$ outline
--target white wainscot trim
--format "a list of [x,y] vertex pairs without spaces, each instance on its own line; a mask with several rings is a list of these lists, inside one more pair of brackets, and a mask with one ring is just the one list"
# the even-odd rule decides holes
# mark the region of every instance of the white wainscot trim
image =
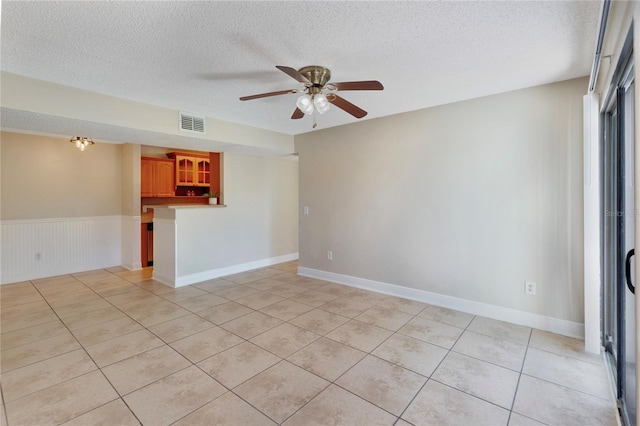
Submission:
[[281,263],[297,260],[300,255],[296,252],[283,255],[264,259],[210,270],[188,275],[176,277],[175,280],[168,276],[160,275],[156,275],[154,267],[153,279],[173,287],[181,287],[205,281],[239,273],[246,272],[251,270],[270,266]]
[[122,216],[109,216],[79,217],[23,220],[4,220],[0,222],[1,258],[0,283],[4,284],[111,267],[121,265],[121,242]]
[[530,327],[580,339],[584,339],[584,325],[579,323],[489,304],[425,291],[372,280],[303,267],[298,267],[298,274],[304,276],[332,282],[367,290],[422,302],[434,305],[511,323]]
[[140,232],[142,221],[141,216],[122,216],[122,226],[121,231],[122,239],[121,254],[122,252],[121,266],[129,270],[138,270],[142,268],[141,255],[141,249]]

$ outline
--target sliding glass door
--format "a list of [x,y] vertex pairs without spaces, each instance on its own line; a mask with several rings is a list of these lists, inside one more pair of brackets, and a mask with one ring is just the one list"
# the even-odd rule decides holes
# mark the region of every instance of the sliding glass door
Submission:
[[638,210],[635,206],[635,180],[634,95],[633,64],[630,53],[627,62],[620,64],[616,85],[608,102],[604,115],[603,154],[603,246],[603,343],[615,377],[617,398],[625,425],[636,425],[635,389],[636,365],[635,351],[637,336],[635,326],[634,262],[635,250],[634,232]]

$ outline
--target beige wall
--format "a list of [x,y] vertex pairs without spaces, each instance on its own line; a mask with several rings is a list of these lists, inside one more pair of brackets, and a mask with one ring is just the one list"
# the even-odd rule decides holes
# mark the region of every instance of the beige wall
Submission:
[[[3,235],[3,265],[15,265],[13,269],[3,267],[2,283],[114,266],[118,263],[112,259],[121,259],[121,264],[134,269],[140,266],[140,201],[139,174],[141,146],[136,144],[121,145],[98,143],[81,152],[64,138],[2,132],[0,142],[1,180],[1,217],[3,221],[24,220],[19,229]],[[199,239],[188,250],[194,251],[184,268],[185,276],[298,253],[298,163],[295,157],[265,157],[226,153],[224,157],[225,201],[229,207],[217,209],[214,222],[195,223],[192,229]],[[27,219],[56,219],[46,225],[50,231],[43,233],[39,222],[34,224]],[[102,216],[118,216],[117,220],[105,226]],[[217,253],[210,245],[212,240],[221,251]]]
[[121,175],[121,197],[122,215],[129,216],[136,216],[140,215],[141,206],[140,191],[140,169],[141,165],[140,160],[140,153],[141,149],[140,145],[131,143],[121,145],[122,156]]
[[121,146],[117,145],[98,143],[82,152],[70,143],[68,139],[6,132],[2,132],[0,146],[1,152],[1,219],[6,220],[75,217],[121,215]]
[[[298,162],[296,157],[259,157],[239,154],[225,153],[223,166],[224,196],[224,203],[229,206],[227,214],[237,218],[237,235],[240,241],[245,240],[251,241],[258,251],[267,250],[269,257],[298,252]],[[237,246],[232,242],[230,247],[236,247],[235,251],[242,257],[242,251],[250,249],[243,243]]]
[[[583,323],[582,198],[582,99],[588,80],[583,78],[353,124],[296,136],[296,149],[300,156],[300,206],[309,206],[309,215],[300,215],[300,266],[417,289]],[[524,280],[537,282],[537,296],[524,295]],[[327,260],[327,250],[333,251],[333,261]]]
[[[152,131],[158,134],[157,143],[150,144],[162,146],[163,135],[186,136],[178,129],[179,111],[60,85],[2,71],[0,81],[2,107],[20,111],[25,111],[57,117],[79,120],[83,123],[101,123],[93,127],[93,137],[100,137],[96,132],[104,131],[105,124],[132,130]],[[186,134],[191,138],[192,149],[208,151],[218,151],[220,146],[226,147],[226,151],[237,148],[230,144],[237,144],[279,154],[291,153],[293,148],[293,136],[212,118],[205,117],[207,131],[205,135],[190,132]],[[108,136],[101,136],[105,139],[110,140]]]
[[[182,277],[218,269],[297,253],[298,247],[298,162],[290,159],[260,157],[225,153],[224,160],[225,200],[226,208],[181,209],[176,213],[189,219],[178,224],[178,256],[177,275]],[[156,236],[156,242],[162,245],[160,241]]]

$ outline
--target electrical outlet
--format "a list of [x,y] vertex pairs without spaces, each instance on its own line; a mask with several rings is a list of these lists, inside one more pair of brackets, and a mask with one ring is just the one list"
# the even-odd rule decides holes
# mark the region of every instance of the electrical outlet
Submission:
[[536,295],[536,284],[535,282],[527,281],[525,283],[525,288],[524,290],[525,294],[532,295]]
[[303,209],[303,213],[304,215],[308,215],[309,213],[309,208],[308,206],[304,206]]
[[41,260],[42,256],[41,257],[41,253],[36,253],[35,256],[35,260],[37,261]]
[[327,251],[327,259],[329,260],[333,260],[333,256],[332,251]]

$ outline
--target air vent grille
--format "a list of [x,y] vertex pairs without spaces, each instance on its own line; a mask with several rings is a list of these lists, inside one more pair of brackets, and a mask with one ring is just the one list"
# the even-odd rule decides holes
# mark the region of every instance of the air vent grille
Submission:
[[180,129],[186,131],[201,133],[205,133],[205,122],[204,117],[195,116],[191,114],[180,112]]

